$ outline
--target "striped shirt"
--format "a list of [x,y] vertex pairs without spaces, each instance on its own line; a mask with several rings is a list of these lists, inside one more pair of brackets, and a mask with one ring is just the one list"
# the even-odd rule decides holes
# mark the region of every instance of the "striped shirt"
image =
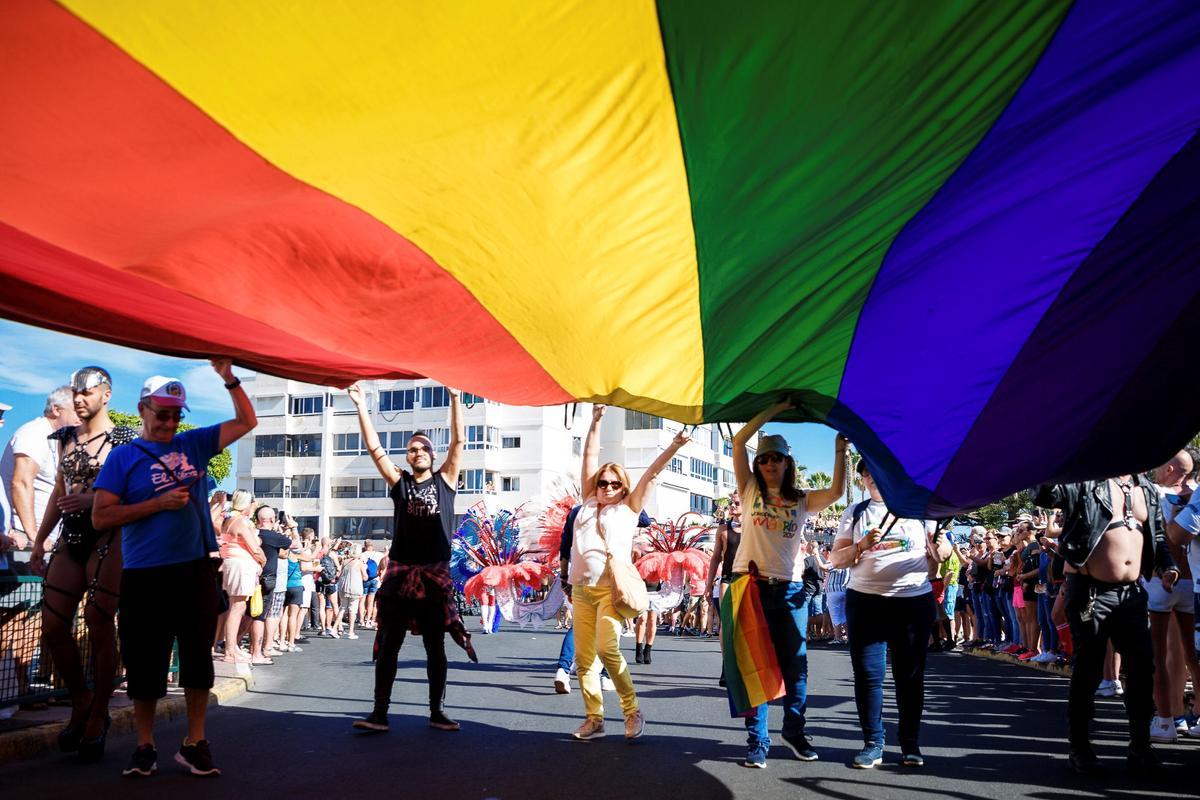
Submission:
[[850,572],[848,568],[830,570],[826,579],[825,590],[828,593],[832,593],[845,592],[849,577]]

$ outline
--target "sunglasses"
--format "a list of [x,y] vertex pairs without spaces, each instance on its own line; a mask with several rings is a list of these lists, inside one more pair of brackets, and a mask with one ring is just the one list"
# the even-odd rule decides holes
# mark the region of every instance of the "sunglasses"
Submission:
[[600,489],[606,489],[611,488],[615,490],[621,489],[623,485],[622,481],[618,480],[612,481],[602,479],[597,481],[597,487]]
[[180,410],[165,410],[149,407],[151,411],[159,422],[176,421],[183,421],[184,415]]
[[781,454],[776,452],[772,452],[761,455],[755,457],[755,463],[759,464],[774,463],[782,463],[786,458]]
[[410,454],[415,455],[419,454],[423,452],[431,452],[429,448],[423,445],[418,445],[416,446],[411,446],[407,448],[407,453]]

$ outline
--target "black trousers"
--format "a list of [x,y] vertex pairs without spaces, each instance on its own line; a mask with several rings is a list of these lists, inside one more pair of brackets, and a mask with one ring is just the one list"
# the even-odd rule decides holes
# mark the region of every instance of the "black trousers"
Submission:
[[1074,644],[1074,661],[1069,693],[1068,716],[1070,745],[1073,750],[1090,748],[1089,726],[1094,714],[1094,694],[1103,676],[1103,666],[1109,640],[1122,658],[1122,667],[1127,679],[1124,695],[1125,708],[1131,731],[1130,742],[1133,749],[1139,751],[1149,748],[1149,729],[1153,713],[1153,659],[1146,592],[1139,583],[1111,584],[1096,581],[1087,576],[1072,573],[1065,576],[1066,612]]
[[376,595],[377,622],[374,702],[376,711],[386,713],[396,675],[398,655],[411,624],[415,621],[421,633],[427,660],[427,676],[429,684],[429,704],[431,712],[442,711],[447,681],[448,663],[445,648],[445,598],[431,591],[424,599],[413,599],[381,594]]

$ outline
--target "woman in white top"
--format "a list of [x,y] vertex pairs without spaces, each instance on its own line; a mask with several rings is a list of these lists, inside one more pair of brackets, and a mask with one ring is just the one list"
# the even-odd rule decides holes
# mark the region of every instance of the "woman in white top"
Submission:
[[[775,415],[794,406],[781,402],[760,413],[735,434],[733,444],[735,475],[742,504],[742,533],[732,570],[736,577],[750,572],[752,562],[758,574],[758,589],[765,618],[784,679],[785,691],[782,737],[800,760],[813,761],[818,757],[804,731],[807,700],[807,622],[809,593],[804,584],[803,528],[808,517],[817,515],[838,499],[844,490],[846,439],[839,435],[835,445],[833,486],[827,489],[802,492],[795,487],[795,463],[785,438],[777,435],[760,436],[752,469],[746,448],[752,436]],[[745,721],[748,737],[748,752],[743,766],[765,768],[771,742],[768,732],[767,704],[763,704]]]
[[624,733],[628,740],[642,735],[644,723],[629,670],[619,648],[619,638],[623,621],[614,608],[611,595],[611,581],[606,566],[608,558],[630,564],[635,532],[647,495],[657,476],[678,450],[690,440],[682,430],[648,468],[635,487],[631,487],[629,476],[621,465],[613,463],[599,464],[599,430],[605,407],[597,404],[593,409],[593,419],[584,445],[581,481],[583,502],[575,521],[566,588],[573,605],[578,674],[587,718],[573,735],[582,741],[604,736],[604,716],[600,677],[601,661],[615,685],[625,717]]
[[842,518],[830,558],[834,566],[851,569],[845,600],[848,637],[855,682],[855,698],[864,740],[863,750],[852,760],[853,767],[867,769],[882,763],[884,732],[882,720],[883,678],[890,649],[898,712],[899,740],[902,752],[901,765],[916,768],[924,764],[917,741],[924,697],[923,677],[928,642],[937,611],[929,578],[931,562],[939,564],[950,557],[950,539],[938,534],[936,525],[918,520],[895,518],[888,510],[864,460],[857,467],[871,500],[848,508]]
[[[364,595],[367,572],[359,543],[352,543],[349,548],[348,557],[342,562],[339,584],[339,592],[341,596],[341,609],[348,613],[348,631],[346,638],[356,640],[355,625],[360,601]],[[339,614],[336,627],[339,634],[341,629],[341,619]]]

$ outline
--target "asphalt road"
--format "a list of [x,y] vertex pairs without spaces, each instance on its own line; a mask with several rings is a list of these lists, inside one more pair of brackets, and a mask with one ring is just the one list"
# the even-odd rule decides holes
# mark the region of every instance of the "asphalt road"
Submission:
[[[614,694],[606,707],[610,736],[596,742],[576,742],[569,735],[582,719],[582,700],[576,687],[569,696],[556,695],[551,685],[561,632],[508,630],[476,640],[482,663],[472,666],[452,643],[448,713],[464,725],[457,733],[427,728],[423,653],[419,641],[406,641],[393,697],[390,734],[352,733],[351,721],[370,710],[372,674],[369,631],[359,641],[313,639],[304,650],[256,671],[256,689],[211,713],[209,735],[222,778],[204,780],[186,775],[170,760],[184,731],[180,721],[159,725],[159,776],[138,782],[118,776],[134,744],[130,735],[111,738],[105,762],[85,767],[58,753],[0,769],[0,796],[42,798],[136,798],[321,797],[552,798],[777,798],[803,796],[831,798],[909,798],[932,794],[965,800],[1194,796],[1200,771],[1200,740],[1159,748],[1172,773],[1166,783],[1154,787],[1135,781],[1124,773],[1124,713],[1117,701],[1098,701],[1097,751],[1110,767],[1104,778],[1082,779],[1065,770],[1065,680],[1049,674],[960,654],[931,654],[927,680],[927,703],[922,742],[928,766],[915,772],[896,765],[894,713],[885,714],[890,746],[883,767],[868,772],[846,766],[862,744],[852,699],[849,658],[843,650],[814,648],[810,661],[809,731],[821,756],[815,764],[794,761],[785,745],[775,745],[766,771],[740,767],[746,744],[740,721],[730,720],[724,695],[716,684],[719,662],[715,640],[659,638],[651,666],[631,665],[648,724],[644,738],[630,745],[621,736],[621,714]],[[781,715],[772,709],[772,733],[777,733]],[[632,638],[622,642],[632,660]]]

